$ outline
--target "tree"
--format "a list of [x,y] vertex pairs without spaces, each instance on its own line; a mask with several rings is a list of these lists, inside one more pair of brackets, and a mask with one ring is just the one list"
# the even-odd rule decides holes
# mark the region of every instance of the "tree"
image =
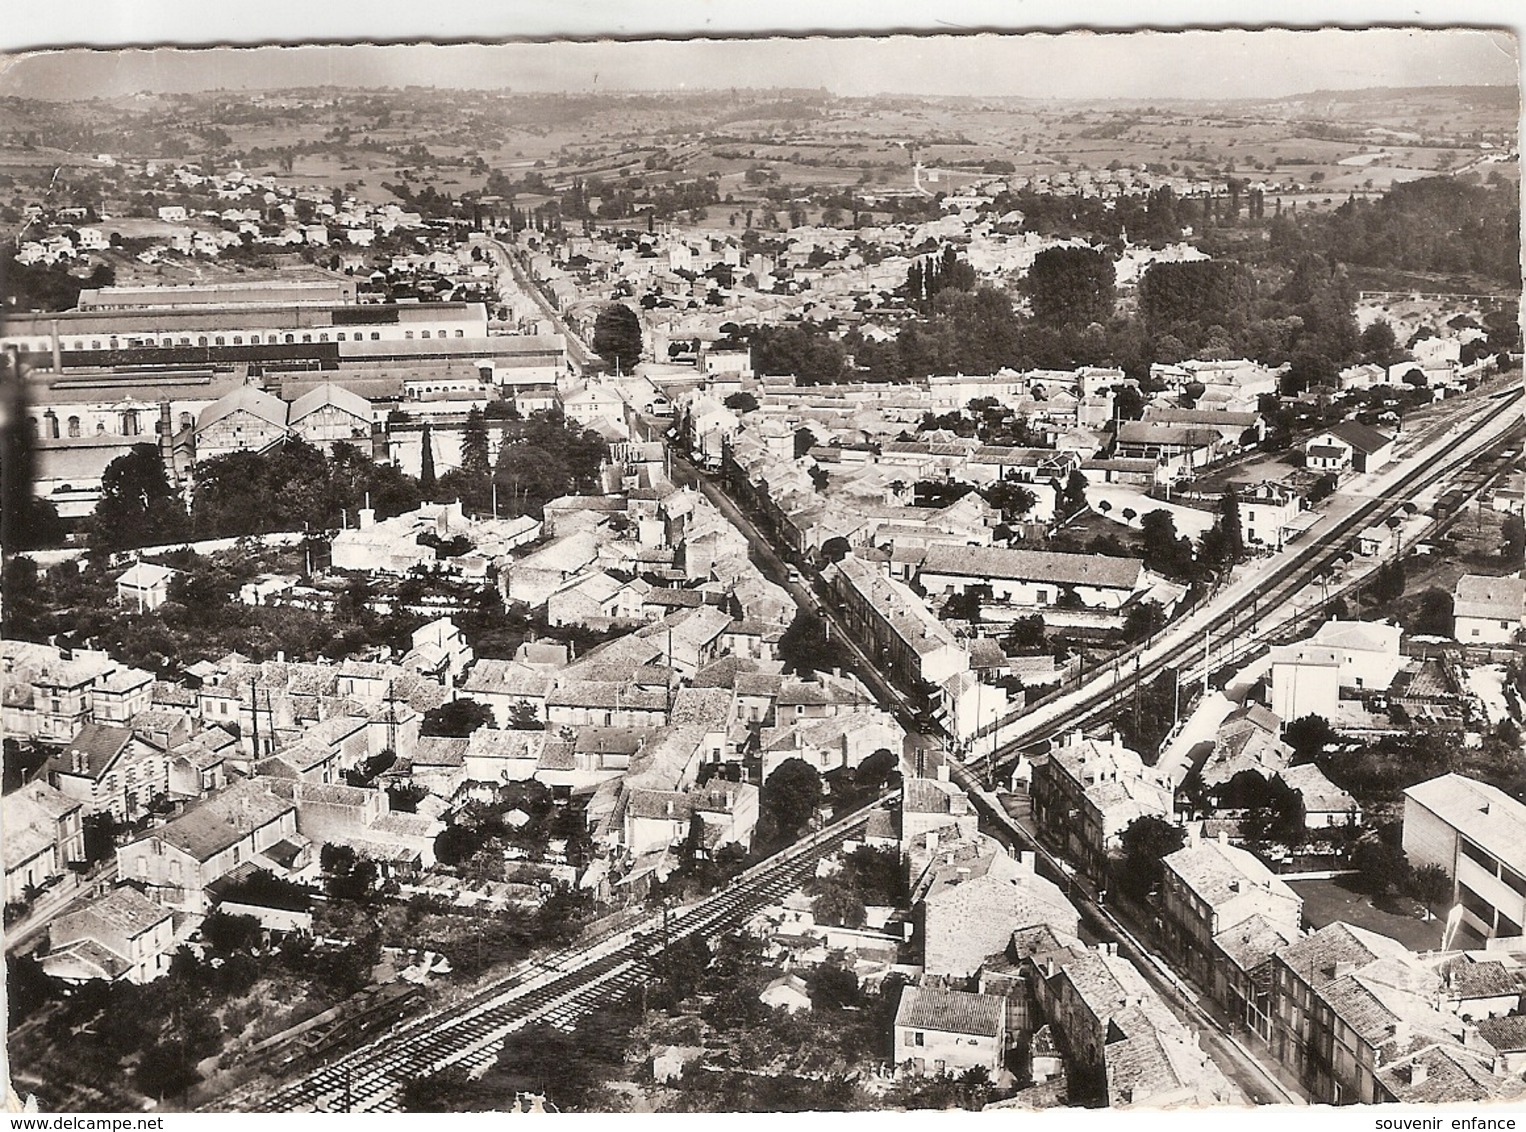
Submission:
[[1368,362],[1386,367],[1395,363],[1400,355],[1394,330],[1388,321],[1380,319],[1370,324],[1361,334],[1359,342],[1362,353]]
[[1183,829],[1159,817],[1149,815],[1133,820],[1121,835],[1123,855],[1119,871],[1118,883],[1121,890],[1136,900],[1144,901],[1159,884],[1163,875],[1162,859],[1185,845],[1186,834]]
[[1402,559],[1391,559],[1379,567],[1373,579],[1372,590],[1374,597],[1380,602],[1393,602],[1403,595],[1407,579],[1406,567]]
[[1390,890],[1405,887],[1409,880],[1410,867],[1401,849],[1391,844],[1380,835],[1375,834],[1357,843],[1351,855],[1351,865],[1360,875],[1372,894],[1378,897],[1386,896]]
[[401,1111],[413,1113],[442,1113],[455,1111],[454,1107],[471,1088],[472,1080],[465,1067],[454,1065],[434,1073],[412,1076],[407,1079],[399,1095]]
[[759,402],[755,395],[747,391],[739,391],[728,395],[723,403],[726,408],[736,413],[745,413],[754,411],[759,408]]
[[1428,917],[1434,917],[1434,905],[1451,898],[1453,890],[1452,880],[1445,868],[1437,864],[1426,864],[1414,870],[1410,878],[1411,890],[1414,896],[1425,904]]
[[250,915],[231,915],[218,910],[203,919],[200,931],[202,939],[213,953],[225,956],[240,950],[252,950],[259,945],[262,937],[262,928],[258,919]]
[[1112,317],[1115,300],[1115,272],[1111,258],[1105,253],[1092,248],[1059,246],[1045,249],[1037,254],[1024,281],[1022,290],[1029,300],[1035,321],[1043,324],[1057,326],[1087,326],[1093,323],[1104,324]]
[[1166,620],[1163,609],[1159,602],[1147,600],[1133,604],[1126,616],[1123,631],[1124,639],[1131,643],[1137,643],[1148,639],[1165,626]]
[[852,657],[844,645],[834,637],[829,636],[829,623],[811,610],[802,608],[797,610],[791,623],[780,638],[777,655],[790,673],[808,678],[821,671],[852,666]]
[[841,536],[835,536],[823,542],[820,553],[823,559],[831,563],[839,562],[851,553],[851,547],[847,539]]
[[1084,509],[1087,503],[1086,495],[1088,484],[1086,477],[1079,469],[1072,469],[1059,498],[1060,509],[1063,515],[1068,516],[1073,515]]
[[810,997],[813,1011],[835,1011],[858,1006],[862,1000],[862,995],[857,977],[852,971],[834,963],[823,963],[814,968],[806,977],[807,992]]
[[947,619],[966,621],[977,625],[981,619],[983,600],[982,591],[983,587],[973,586],[963,591],[950,595],[945,602],[943,614]]
[[152,444],[135,444],[128,453],[113,460],[103,471],[100,496],[88,528],[92,550],[112,551],[129,547],[160,545],[184,538],[189,531],[185,509],[168,481],[158,448]]
[[628,372],[634,369],[639,362],[642,349],[642,333],[639,318],[634,310],[622,303],[611,303],[602,309],[596,319],[592,345],[595,352],[621,371]]
[[850,928],[863,928],[867,915],[864,901],[853,889],[837,884],[830,884],[812,901],[812,914],[817,922]]
[[1507,566],[1518,569],[1526,558],[1526,519],[1519,515],[1509,514],[1503,520],[1501,530],[1501,552]]
[[520,700],[510,706],[509,728],[517,730],[545,730],[545,724],[539,717],[533,704],[528,701]]
[[822,779],[817,769],[798,757],[785,760],[763,783],[760,798],[760,807],[780,835],[791,838],[807,823],[822,799]]
[[429,710],[424,714],[420,731],[421,735],[465,738],[480,727],[492,726],[495,718],[491,708],[473,699],[462,697]]
[[982,494],[986,501],[1001,512],[1003,521],[1009,523],[1016,522],[1033,510],[1037,502],[1037,497],[1030,488],[1014,481],[1002,480],[984,490]]
[[108,859],[115,854],[115,838],[121,828],[110,811],[103,810],[83,818],[82,825],[85,860],[91,864]]
[[432,498],[436,485],[436,476],[430,423],[426,421],[423,426],[421,437],[421,456],[420,489],[426,498]]
[[1005,647],[1013,652],[1030,655],[1042,653],[1045,647],[1045,622],[1042,615],[1036,613],[1014,619],[1005,642]]
[[1146,568],[1174,579],[1191,581],[1195,573],[1193,555],[1190,540],[1178,538],[1171,513],[1162,509],[1150,512],[1143,517],[1141,524],[1143,539],[1143,561]]
[[647,1006],[672,1011],[696,992],[710,962],[710,950],[699,934],[689,934],[672,941],[649,958],[653,976],[647,996]]
[[1308,762],[1320,755],[1328,744],[1334,742],[1338,737],[1328,721],[1319,715],[1311,714],[1287,723],[1283,732],[1283,739],[1294,749],[1296,762]]
[[899,760],[896,754],[885,748],[881,748],[866,756],[854,771],[854,782],[864,789],[877,792],[884,787],[899,770]]
[[482,410],[475,406],[469,411],[464,425],[462,441],[461,469],[471,482],[485,484],[491,472],[489,445],[489,439]]
[[1449,637],[1453,630],[1453,599],[1450,593],[1437,587],[1431,587],[1421,595],[1419,608],[1411,623],[1411,632],[1418,635]]

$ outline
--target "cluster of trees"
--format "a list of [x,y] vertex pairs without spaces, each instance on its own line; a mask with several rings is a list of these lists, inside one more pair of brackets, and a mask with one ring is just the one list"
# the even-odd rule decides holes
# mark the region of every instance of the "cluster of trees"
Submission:
[[866,919],[866,906],[902,907],[908,898],[903,870],[894,851],[861,846],[843,858],[842,868],[838,872],[808,881],[807,892],[813,896],[812,911],[817,922],[853,928],[863,927]]
[[[505,875],[502,855],[493,851],[508,846],[522,850],[527,861],[541,861],[551,838],[566,841],[568,859],[586,858],[591,848],[580,808],[556,804],[551,789],[534,780],[501,786],[492,802],[472,802],[459,809],[436,839],[435,852],[440,864],[456,867],[471,865],[504,879]],[[507,815],[516,809],[528,820],[517,826],[507,821]]]
[[1291,255],[1315,247],[1339,262],[1366,269],[1439,275],[1473,275],[1502,286],[1519,287],[1520,223],[1518,191],[1513,181],[1497,176],[1482,184],[1476,178],[1443,176],[1398,183],[1377,199],[1350,199],[1329,213],[1302,215],[1296,223],[1278,224],[1273,230],[1274,246]]
[[791,842],[813,817],[824,796],[822,777],[815,767],[802,759],[792,758],[784,761],[764,782],[760,792],[760,818],[755,839],[759,846],[771,846]]
[[[1109,202],[1036,193],[1011,194],[1000,201],[1024,212],[1023,229],[1095,241],[1101,248],[1051,248],[1040,254],[1022,287],[1034,315],[1029,321],[1014,314],[1007,294],[982,286],[953,250],[915,264],[901,292],[918,317],[891,342],[866,341],[855,329],[836,340],[830,326],[749,331],[762,373],[795,373],[808,382],[834,381],[850,375],[871,380],[905,381],[940,372],[990,373],[1003,366],[1019,369],[1117,364],[1131,377],[1145,379],[1152,362],[1174,363],[1189,358],[1247,358],[1271,365],[1291,364],[1288,393],[1331,381],[1340,368],[1360,359],[1393,363],[1399,351],[1379,330],[1363,341],[1353,315],[1355,292],[1347,271],[1472,272],[1499,284],[1517,278],[1518,207],[1507,186],[1445,179],[1400,184],[1377,202],[1350,201],[1332,214],[1281,212],[1266,219],[1260,196],[1232,177],[1226,191],[1198,202],[1179,201],[1166,189]],[[1202,261],[1153,263],[1140,283],[1139,315],[1115,316],[1113,260],[1125,229],[1134,242],[1177,239],[1184,221],[1202,227],[1236,222],[1244,203],[1246,224],[1267,227],[1269,242],[1205,238],[1216,256]],[[1514,317],[1504,311],[1481,350],[1503,352],[1520,341]]]
[[417,482],[390,465],[378,464],[350,444],[338,443],[330,456],[297,438],[268,453],[238,452],[215,457],[200,463],[189,514],[166,474],[157,445],[142,443],[111,462],[103,473],[101,496],[86,527],[92,551],[113,551],[191,539],[233,537],[279,530],[338,528],[345,513],[357,510],[368,496],[381,518],[411,510],[421,501]]
[[1218,581],[1236,564],[1244,560],[1246,555],[1237,496],[1231,489],[1221,498],[1214,524],[1201,536],[1195,547],[1191,539],[1177,534],[1171,514],[1163,509],[1148,512],[1141,520],[1142,539],[1141,554],[1145,567],[1172,579],[1192,584]]
[[339,442],[330,455],[298,438],[292,438],[267,453],[234,452],[198,463],[191,509],[191,534],[197,538],[221,538],[281,530],[309,529],[319,531],[339,528],[369,501],[382,519],[415,509],[423,499],[418,482],[390,464],[379,463],[353,445]]
[[320,865],[324,878],[324,890],[329,900],[359,902],[367,901],[377,889],[380,874],[376,863],[347,845],[335,843],[324,843],[320,853]]
[[930,312],[938,295],[945,290],[971,291],[976,287],[977,273],[967,262],[961,259],[953,248],[946,246],[940,255],[921,258],[914,261],[909,269],[904,291],[908,300],[914,308],[925,314]]
[[135,1108],[140,1103],[124,1087],[157,1101],[183,1094],[201,1080],[197,1063],[245,1037],[273,1006],[257,988],[279,981],[305,989],[307,1009],[315,1013],[365,987],[380,956],[380,935],[374,932],[344,947],[318,947],[309,936],[289,936],[275,949],[266,948],[258,920],[214,911],[201,927],[204,956],[182,946],[171,958],[168,974],[150,984],[87,982],[64,996],[33,957],[7,956],[7,985],[12,1027],[52,1005],[38,1036],[52,1048],[50,1078],[56,1088],[81,1087]]
[[169,675],[198,660],[214,659],[234,650],[260,660],[282,652],[293,658],[342,657],[373,643],[406,649],[410,634],[425,618],[399,611],[382,618],[367,607],[369,584],[358,578],[340,595],[331,613],[283,606],[250,606],[233,599],[241,585],[273,559],[236,550],[208,559],[183,551],[161,557],[181,574],[170,582],[169,599],[159,609],[142,611],[116,602],[115,575],[102,561],[87,561],[84,571],[57,570],[41,574],[31,559],[22,555],[5,562],[3,579],[7,601],[0,622],[7,636],[40,642],[54,637],[60,645],[98,647],[133,665]]
[[1045,249],[1036,256],[1022,287],[1035,320],[1044,325],[1085,327],[1093,323],[1104,324],[1112,317],[1116,298],[1115,271],[1111,257],[1105,252],[1091,248],[1062,246]]
[[142,443],[111,462],[104,471],[101,497],[86,527],[92,550],[110,551],[196,539],[225,538],[283,530],[336,530],[367,501],[383,519],[415,509],[427,496],[458,498],[478,512],[490,507],[493,482],[499,484],[498,506],[500,515],[540,514],[546,502],[563,495],[594,491],[608,448],[598,434],[576,428],[559,415],[543,414],[505,424],[496,469],[489,470],[485,416],[473,409],[463,437],[463,466],[434,480],[432,458],[426,458],[421,479],[408,476],[394,465],[377,462],[351,444],[338,442],[328,454],[296,437],[265,453],[233,452],[200,462],[189,513],[167,476],[156,445]]
[[1122,852],[1113,875],[1113,883],[1120,892],[1143,904],[1159,886],[1164,876],[1163,858],[1185,846],[1186,836],[1184,828],[1162,818],[1151,815],[1135,819],[1121,834]]
[[1143,194],[1129,194],[1105,201],[1101,198],[1046,193],[1028,189],[998,194],[992,209],[999,215],[1015,210],[1023,214],[1021,230],[1064,239],[1082,238],[1105,245],[1112,249],[1121,249],[1125,232],[1130,242],[1160,246],[1180,239],[1184,224],[1195,223],[1189,202],[1180,200],[1168,185]]
[[541,518],[545,504],[564,495],[595,493],[609,447],[597,433],[579,427],[559,414],[537,413],[527,419],[502,423],[498,458],[491,474],[487,474],[488,448],[485,420],[469,418],[463,437],[463,466],[440,477],[438,494],[443,497],[458,498],[477,512],[486,511],[492,506],[493,485],[497,484],[497,513],[505,518],[526,515]]
[[112,286],[115,281],[115,269],[108,263],[93,264],[87,274],[77,274],[68,264],[24,264],[16,260],[13,247],[0,255],[0,277],[6,280],[5,306],[12,310],[66,311],[76,308],[80,290]]

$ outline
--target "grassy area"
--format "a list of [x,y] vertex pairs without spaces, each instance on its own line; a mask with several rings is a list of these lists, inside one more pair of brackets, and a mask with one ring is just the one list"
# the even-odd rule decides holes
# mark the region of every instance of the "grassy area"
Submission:
[[1290,886],[1303,900],[1303,917],[1315,929],[1340,921],[1394,938],[1414,951],[1433,950],[1440,945],[1443,923],[1441,919],[1426,920],[1424,906],[1409,898],[1389,898],[1379,902],[1355,886],[1356,877],[1345,877],[1329,880],[1291,881]]

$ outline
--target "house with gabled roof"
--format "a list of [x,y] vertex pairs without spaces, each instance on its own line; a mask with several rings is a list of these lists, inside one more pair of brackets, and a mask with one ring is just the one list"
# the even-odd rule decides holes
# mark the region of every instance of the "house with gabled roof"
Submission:
[[65,982],[78,983],[96,980],[147,983],[168,973],[170,954],[175,942],[173,912],[141,894],[133,887],[124,885],[54,918],[48,927],[48,949],[41,961],[45,974]]
[[1310,438],[1304,445],[1305,465],[1311,471],[1341,473],[1350,469],[1360,473],[1375,472],[1387,465],[1393,457],[1394,437],[1378,429],[1352,421],[1344,421]]
[[339,384],[324,382],[298,396],[290,403],[287,422],[291,432],[315,447],[328,451],[337,442],[357,444],[369,442],[375,413],[371,402]]
[[1519,1102],[1526,1089],[1518,1074],[1497,1063],[1490,1051],[1473,1049],[1449,1043],[1434,1043],[1381,1066],[1375,1073],[1373,1104],[1471,1105],[1492,1102]]
[[287,403],[247,382],[201,410],[196,422],[194,440],[197,458],[201,460],[236,451],[264,452],[289,436]]
[[520,715],[545,723],[547,700],[556,683],[556,677],[547,669],[518,661],[485,658],[477,660],[467,674],[461,690],[464,695],[492,709],[496,727],[511,728]]
[[1496,577],[1465,574],[1458,579],[1453,592],[1453,637],[1462,644],[1509,644],[1526,626],[1526,581],[1518,576]]
[[169,791],[169,771],[167,755],[134,733],[133,729],[113,724],[88,722],[46,765],[48,780],[63,794],[82,803],[87,814],[109,811],[120,822],[129,822],[140,816],[155,799]]
[[[1187,846],[1165,857],[1160,906],[1165,939],[1170,952],[1215,999],[1267,1038],[1270,1025],[1269,963],[1273,947],[1297,938],[1301,930],[1302,899],[1249,851],[1230,845],[1223,836],[1216,840],[1200,840],[1193,836]],[[1264,955],[1254,954],[1271,941]]]
[[26,902],[31,892],[67,874],[70,863],[85,860],[82,821],[82,802],[66,796],[41,780],[35,780],[5,795],[0,803],[0,826],[4,826],[5,900],[7,904]]
[[1174,812],[1173,782],[1156,767],[1146,767],[1139,755],[1114,739],[1091,739],[1076,732],[1049,754],[1047,759],[1035,767],[1032,785],[1033,812],[1041,833],[1060,846],[1088,877],[1104,878],[1110,853],[1121,848],[1121,833],[1135,820],[1148,815],[1170,821]]
[[250,859],[268,860],[270,869],[284,873],[293,865],[304,862],[308,854],[308,840],[297,831],[297,804],[274,795],[263,781],[250,779],[231,786],[118,850],[119,877],[144,886],[157,902],[190,912],[202,912],[208,904],[204,887]]
[[1006,1012],[1003,998],[928,985],[903,987],[894,1025],[894,1061],[905,1070],[916,1075],[959,1074],[972,1069],[984,1069],[993,1081],[1002,1071],[1006,1045]]
[[984,587],[993,602],[1014,606],[1042,608],[1076,602],[1087,608],[1117,611],[1148,586],[1147,575],[1139,559],[984,547],[934,546],[929,548],[916,575],[921,586],[930,594],[963,593],[974,587]]
[[905,733],[889,714],[874,707],[859,712],[823,718],[806,718],[786,722],[781,726],[764,729],[760,736],[763,782],[783,763],[798,757],[824,774],[846,767],[855,768],[878,749],[898,753]]
[[1041,921],[1073,935],[1078,931],[1079,914],[1056,885],[1036,873],[1032,852],[1013,859],[993,838],[977,835],[951,843],[940,841],[912,888],[913,915],[925,973],[959,979],[974,977],[990,956],[1002,951],[1016,927]]
[[1101,944],[1095,949],[1077,946],[1029,962],[1037,1003],[1069,1057],[1070,1098],[1115,1107],[1225,1104],[1244,1100],[1241,1094],[1204,1052],[1198,1035],[1181,1022],[1130,961],[1118,955],[1115,944]]
[[1395,940],[1338,920],[1275,951],[1273,959],[1273,1055],[1296,1076],[1316,1101],[1327,1103],[1374,1103],[1374,1073],[1381,1065],[1435,1041],[1460,1045],[1468,1029],[1460,1018],[1439,1008],[1441,979],[1437,971]]
[[178,575],[177,571],[156,564],[139,561],[116,578],[117,599],[123,607],[140,611],[156,609],[168,599],[169,582]]

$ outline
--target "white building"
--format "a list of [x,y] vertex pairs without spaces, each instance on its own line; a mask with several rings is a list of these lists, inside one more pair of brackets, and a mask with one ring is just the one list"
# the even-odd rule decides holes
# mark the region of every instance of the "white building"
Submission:
[[1454,639],[1465,644],[1509,644],[1526,624],[1526,581],[1519,577],[1493,577],[1465,574],[1457,581],[1453,594]]
[[902,991],[895,1022],[895,1063],[918,1075],[958,1075],[969,1069],[984,1068],[993,1080],[1001,1071],[1006,1042],[1006,1004],[1003,998],[929,986],[905,986]]
[[1458,774],[1447,774],[1405,790],[1402,844],[1412,868],[1433,865],[1443,868],[1452,882],[1455,903],[1461,907],[1463,923],[1483,937],[1520,937],[1526,920],[1526,806],[1495,787]]

